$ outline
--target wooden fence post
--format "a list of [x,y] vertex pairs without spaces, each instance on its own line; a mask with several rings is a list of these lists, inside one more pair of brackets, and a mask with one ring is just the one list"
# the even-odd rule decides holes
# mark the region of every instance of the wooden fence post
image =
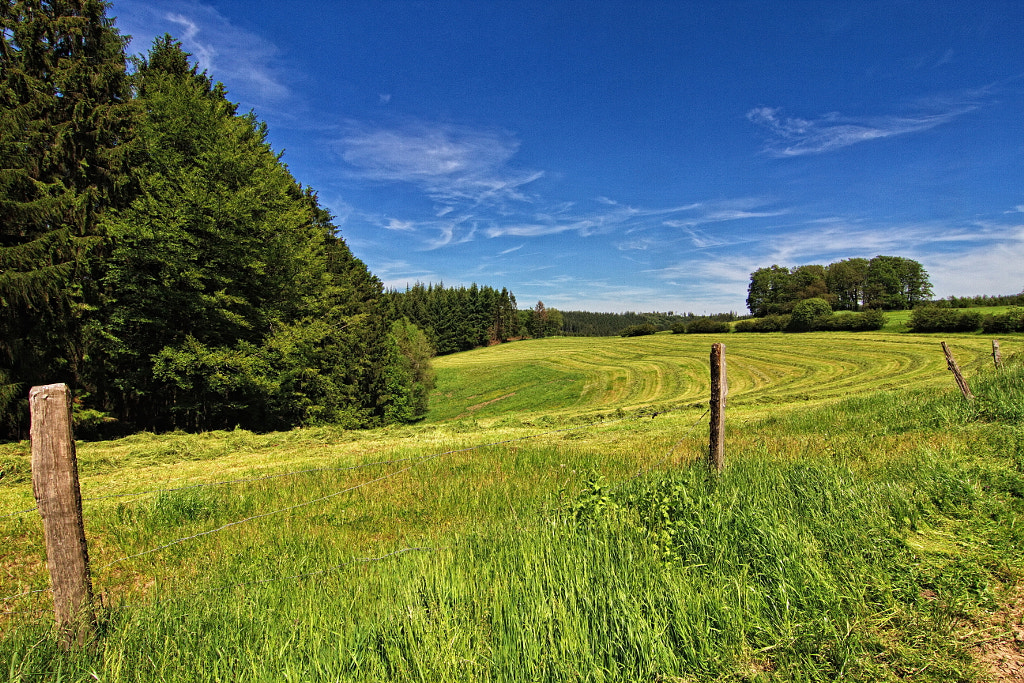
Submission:
[[725,356],[725,344],[715,342],[712,346],[710,355],[711,373],[710,427],[709,459],[708,464],[711,471],[719,473],[724,469],[724,430],[726,399],[728,392],[728,387]]
[[1002,363],[999,341],[994,339],[992,341],[992,354],[994,362],[996,369],[1001,369]]
[[956,382],[964,397],[969,400],[973,400],[974,397],[955,360],[950,349],[944,340],[941,345],[944,352],[949,370],[953,373]]
[[56,624],[63,631],[66,644],[84,645],[93,635],[95,623],[92,601],[92,590],[81,503],[75,445],[72,432],[70,394],[66,384],[53,384],[31,388],[29,396],[31,423],[30,428],[33,490],[43,522],[47,564],[51,578]]

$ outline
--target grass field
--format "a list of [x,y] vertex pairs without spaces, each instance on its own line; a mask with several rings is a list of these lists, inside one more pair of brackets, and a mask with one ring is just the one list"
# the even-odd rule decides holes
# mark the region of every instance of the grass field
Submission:
[[[427,421],[474,417],[488,426],[498,420],[560,418],[606,414],[611,410],[661,410],[706,407],[708,388],[708,355],[716,335],[659,335],[629,338],[551,338],[482,349],[435,359],[439,379]],[[820,402],[867,392],[904,388],[946,387],[950,380],[937,336],[877,333],[837,334],[832,333],[788,334],[726,334],[730,407],[748,409],[763,405],[778,406],[798,402]],[[970,368],[990,363],[991,339],[964,335],[951,342],[961,367]]]
[[[990,340],[976,335],[946,335],[979,398],[969,406],[956,392],[935,335],[873,334],[727,335],[729,394],[726,473],[715,479],[699,464],[706,449],[709,335],[531,340],[440,358],[431,412],[422,424],[362,432],[317,427],[280,433],[141,434],[116,441],[78,445],[94,587],[104,597],[99,639],[92,648],[64,653],[53,633],[38,515],[34,514],[26,444],[0,446],[0,629],[0,671],[16,681],[421,680],[531,681],[999,680],[994,657],[1011,653],[1024,565],[1024,374],[1019,360],[999,376],[991,370]],[[1024,350],[1024,337],[1002,342],[1004,357]]]

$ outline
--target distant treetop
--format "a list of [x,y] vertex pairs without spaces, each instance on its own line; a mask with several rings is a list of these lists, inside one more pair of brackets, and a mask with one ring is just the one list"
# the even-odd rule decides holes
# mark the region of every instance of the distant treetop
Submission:
[[926,271],[919,262],[903,257],[879,255],[871,259],[853,258],[832,263],[827,266],[807,265],[789,268],[776,265],[760,268],[751,274],[746,306],[755,317],[791,313],[798,302],[813,298],[823,299],[835,310],[883,309],[887,310],[908,309],[929,300],[932,295],[932,287]]

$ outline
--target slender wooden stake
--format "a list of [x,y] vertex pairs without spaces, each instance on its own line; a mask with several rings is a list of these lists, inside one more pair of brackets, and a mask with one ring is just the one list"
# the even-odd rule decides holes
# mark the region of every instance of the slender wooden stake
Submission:
[[92,603],[92,589],[80,494],[75,446],[72,433],[70,394],[66,384],[53,384],[32,388],[29,395],[31,423],[30,427],[33,489],[43,523],[47,565],[51,578],[56,624],[64,634],[65,644],[84,645],[93,635],[96,620]]
[[948,368],[953,374],[956,382],[964,397],[969,400],[973,400],[974,397],[955,360],[950,349],[944,340],[941,344],[947,361]]
[[1001,369],[1002,365],[1002,361],[1001,357],[999,341],[997,340],[992,340],[992,354],[994,362],[996,369]]
[[716,343],[712,345],[710,358],[711,370],[710,430],[709,459],[708,464],[711,471],[719,473],[724,469],[724,432],[726,399],[728,392],[728,387],[725,356],[725,344]]

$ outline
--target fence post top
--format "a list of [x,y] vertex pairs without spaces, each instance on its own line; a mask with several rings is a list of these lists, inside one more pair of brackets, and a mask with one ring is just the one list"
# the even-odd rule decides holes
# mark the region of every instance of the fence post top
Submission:
[[67,384],[63,383],[55,383],[53,384],[37,386],[31,388],[29,394],[31,400],[41,393],[47,394],[41,397],[44,399],[48,398],[49,394],[54,393],[67,394],[68,390]]

